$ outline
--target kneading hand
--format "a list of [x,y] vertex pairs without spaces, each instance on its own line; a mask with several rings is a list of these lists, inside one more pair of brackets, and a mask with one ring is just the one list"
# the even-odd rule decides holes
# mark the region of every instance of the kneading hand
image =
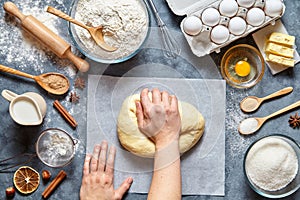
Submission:
[[113,184],[114,162],[116,151],[116,147],[110,147],[110,148],[107,160],[106,157],[108,146],[107,142],[103,141],[100,145],[95,145],[93,155],[87,155],[85,159],[83,170],[83,174],[82,183],[80,190],[80,200],[120,200],[131,185],[133,179],[130,177],[126,179],[118,189],[114,190]]
[[136,103],[136,112],[138,124],[140,131],[149,137],[157,146],[162,147],[168,144],[173,141],[178,141],[181,125],[181,120],[178,109],[178,100],[174,95],[170,95],[166,92],[161,92],[157,89],[153,89],[152,94],[152,102],[148,95],[148,89],[143,89],[141,93],[140,102],[138,100]]

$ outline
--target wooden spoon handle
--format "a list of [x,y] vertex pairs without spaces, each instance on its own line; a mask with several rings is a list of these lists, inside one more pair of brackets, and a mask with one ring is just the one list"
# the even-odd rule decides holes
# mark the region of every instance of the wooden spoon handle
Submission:
[[288,87],[284,88],[267,96],[261,99],[265,100],[269,99],[283,95],[287,94],[293,91],[293,87]]
[[61,11],[56,9],[56,8],[49,6],[48,5],[47,12],[48,12],[61,18],[71,22],[77,25],[82,27],[83,28],[88,29],[88,27],[82,23],[74,19],[68,15]]
[[283,113],[293,109],[299,106],[300,106],[300,101],[298,101],[294,103],[275,112],[270,115],[269,115],[263,118],[265,118],[265,120],[266,120],[276,116]]
[[0,65],[0,71],[2,71],[8,73],[17,75],[32,79],[35,79],[35,76],[28,74],[27,73],[16,70],[2,65]]
[[3,6],[4,10],[10,14],[15,16],[21,20],[22,22],[27,16],[23,14],[22,14],[18,8],[14,3],[10,2],[5,2]]

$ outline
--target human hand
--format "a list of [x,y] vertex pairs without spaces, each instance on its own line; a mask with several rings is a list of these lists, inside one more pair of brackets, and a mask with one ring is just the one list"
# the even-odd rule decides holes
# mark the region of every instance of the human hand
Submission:
[[113,183],[114,165],[114,161],[116,152],[116,148],[111,146],[108,153],[108,157],[106,160],[107,148],[108,150],[108,145],[106,141],[102,141],[101,145],[97,144],[94,148],[93,155],[87,155],[84,162],[83,171],[82,184],[80,190],[80,200],[120,200],[128,189],[129,189],[133,181],[131,177],[127,178],[118,189],[114,190]]
[[140,131],[150,138],[155,144],[157,149],[164,147],[170,143],[179,140],[179,136],[181,125],[181,120],[178,108],[178,99],[173,95],[169,95],[166,91],[161,92],[157,89],[153,89],[152,94],[152,102],[148,95],[148,89],[143,89],[141,93],[140,102],[138,100],[136,103],[136,113],[138,124]]

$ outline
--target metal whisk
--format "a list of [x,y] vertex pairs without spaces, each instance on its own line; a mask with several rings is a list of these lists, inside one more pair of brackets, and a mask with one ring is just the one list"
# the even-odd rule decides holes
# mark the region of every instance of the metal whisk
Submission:
[[164,51],[163,52],[166,57],[169,57],[176,58],[176,56],[180,54],[181,50],[175,38],[173,38],[165,24],[160,17],[156,8],[152,0],[148,0],[149,4],[153,11],[159,27],[161,31],[162,35]]

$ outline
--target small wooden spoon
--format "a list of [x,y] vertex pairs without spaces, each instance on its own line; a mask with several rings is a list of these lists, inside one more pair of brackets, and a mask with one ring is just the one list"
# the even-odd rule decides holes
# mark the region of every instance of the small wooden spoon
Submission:
[[291,87],[287,87],[285,88],[280,90],[269,95],[265,97],[261,98],[254,96],[249,96],[243,99],[240,103],[240,107],[242,111],[247,112],[252,112],[259,108],[259,107],[263,101],[273,98],[283,95],[287,94],[293,91],[293,88]]
[[293,109],[299,106],[300,106],[300,101],[298,101],[286,107],[282,108],[282,109],[271,114],[265,117],[259,118],[248,118],[242,121],[239,126],[238,129],[238,130],[241,134],[246,135],[252,134],[258,130],[260,129],[260,128],[265,122],[267,120],[278,115]]
[[[63,75],[62,74],[53,72],[49,73],[42,74],[38,76],[34,76],[17,70],[1,65],[0,66],[0,71],[21,76],[28,78],[33,79],[44,89],[50,93],[52,94],[59,95],[65,94],[69,89],[70,85],[69,80]],[[55,75],[55,79],[51,79],[53,78]],[[51,78],[49,77],[52,76]]]
[[103,35],[103,28],[102,26],[94,27],[87,26],[84,24],[72,18],[68,15],[59,10],[56,9],[50,6],[48,6],[47,11],[48,12],[66,20],[88,30],[95,42],[103,49],[110,52],[118,50],[116,49],[118,48],[110,46],[106,43],[105,43]]

